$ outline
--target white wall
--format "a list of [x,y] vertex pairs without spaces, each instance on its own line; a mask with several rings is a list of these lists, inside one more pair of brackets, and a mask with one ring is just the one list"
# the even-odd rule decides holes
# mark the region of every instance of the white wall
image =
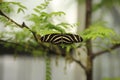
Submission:
[[[12,56],[1,56],[0,59],[0,80],[45,80],[45,60],[43,58],[39,58],[25,57],[16,57],[16,58]],[[52,73],[51,71],[52,75],[52,80],[80,80],[78,79],[74,79],[76,78],[75,71],[81,71],[79,70],[75,69],[78,68],[74,65],[76,65],[75,63],[67,64],[67,68],[65,71],[65,60],[63,58],[59,58],[58,61],[58,65],[56,65],[55,58],[53,58],[55,57],[51,58],[51,63]],[[81,74],[76,74],[79,75]]]

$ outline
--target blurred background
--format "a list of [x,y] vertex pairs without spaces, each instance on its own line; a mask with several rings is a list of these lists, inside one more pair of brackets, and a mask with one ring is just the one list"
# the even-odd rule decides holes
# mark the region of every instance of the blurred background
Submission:
[[[6,55],[10,53],[1,53],[5,55],[1,55],[0,58],[0,80],[45,80],[45,60],[42,58],[36,58],[28,56],[18,57],[20,56],[15,57],[12,55]],[[52,0],[49,5],[48,9],[48,13],[50,11],[62,11],[66,13],[66,15],[61,19],[59,19],[69,23],[76,23],[76,22],[80,23],[80,26],[76,28],[70,29],[71,33],[74,33],[83,31],[85,26],[85,11],[86,9],[84,0]],[[120,80],[120,52],[120,48],[118,48],[112,51],[112,54],[107,53],[97,57],[94,61],[93,76],[93,80],[112,80],[108,78],[119,78],[119,79],[116,80]],[[120,23],[120,7],[118,2],[117,4],[117,0],[114,3],[114,0],[93,0],[93,4],[98,4],[102,2],[104,2],[104,6],[99,6],[98,10],[97,7],[94,10],[92,14],[92,22],[99,21],[101,21],[102,20],[107,22],[107,26],[114,29],[119,35],[120,27],[119,28]],[[55,58],[52,58],[51,64],[52,72],[52,80],[85,80],[85,75],[83,70],[79,65],[74,62],[71,63],[66,65],[64,58],[59,58],[58,63],[58,65],[55,64]],[[17,14],[10,14],[10,17],[15,20],[19,23],[22,23],[24,19],[23,20],[24,17],[23,16],[29,14],[27,13],[31,13],[32,9],[37,5],[43,2],[45,0],[3,0],[6,1],[16,1],[20,2],[29,8],[29,10],[27,10],[26,14],[19,14],[22,16],[17,16]],[[5,28],[1,26],[4,24],[0,23],[0,31],[4,31],[6,29]],[[95,51],[99,50],[95,48],[93,50]],[[29,23],[30,22],[26,23],[29,24]],[[67,67],[66,69],[64,68]]]

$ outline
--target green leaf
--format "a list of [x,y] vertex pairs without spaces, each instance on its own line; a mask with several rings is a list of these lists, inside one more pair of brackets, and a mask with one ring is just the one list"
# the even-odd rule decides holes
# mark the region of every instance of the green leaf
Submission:
[[111,37],[111,41],[109,41],[113,44],[120,44],[120,35],[119,37],[120,34],[116,34]]
[[52,12],[48,15],[52,16],[50,17],[55,16],[60,16],[65,15],[65,13],[61,11],[57,11],[59,12]]
[[106,27],[104,22],[100,23],[96,23],[91,25],[90,28],[86,29],[83,33],[82,36],[83,34],[84,39],[89,40],[87,39],[92,39],[93,40],[99,37],[100,38],[107,38],[105,37],[110,38],[112,34],[113,36],[115,33],[113,30],[113,29]]
[[39,56],[43,56],[44,53],[45,55],[45,52],[41,50],[32,50],[32,52],[33,56],[38,57]]
[[54,30],[50,30],[46,29],[44,30],[40,30],[38,33],[38,34],[43,35],[54,33],[61,33],[59,32]]
[[24,10],[21,8],[20,7],[17,11],[17,13],[23,12],[24,14]]
[[120,0],[101,0],[100,2],[93,5],[93,11],[99,10],[101,8],[105,8],[110,9],[115,5],[120,5]]
[[25,8],[26,10],[27,8],[19,2],[3,2],[1,3],[0,4],[0,10],[5,11],[3,12],[10,13],[12,10],[13,12],[13,7],[10,5],[17,6],[18,8],[17,12],[21,12],[20,11],[24,12]]
[[40,13],[40,10],[35,8],[36,9],[33,9],[35,12]]

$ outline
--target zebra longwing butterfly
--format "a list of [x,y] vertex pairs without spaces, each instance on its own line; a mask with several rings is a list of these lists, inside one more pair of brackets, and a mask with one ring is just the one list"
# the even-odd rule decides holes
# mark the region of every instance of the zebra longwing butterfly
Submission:
[[52,34],[48,34],[41,37],[41,42],[47,42],[55,44],[69,44],[81,42],[83,41],[82,37],[78,36],[80,35],[65,33],[67,34],[54,33]]

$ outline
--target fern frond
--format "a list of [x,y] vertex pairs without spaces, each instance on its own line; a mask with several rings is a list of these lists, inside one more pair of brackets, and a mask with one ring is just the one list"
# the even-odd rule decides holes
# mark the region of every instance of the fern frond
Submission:
[[86,40],[91,39],[93,40],[99,37],[99,38],[103,38],[108,37],[106,38],[112,37],[110,36],[115,34],[115,33],[112,29],[105,26],[105,24],[99,24],[98,23],[91,25],[90,28],[86,29],[83,34],[83,36]]
[[120,44],[120,34],[115,34],[115,35],[111,37],[111,41],[109,41],[113,44]]
[[51,12],[49,15],[50,17],[55,16],[60,16],[65,15],[65,13],[61,11],[57,11],[59,12]]
[[37,13],[39,14],[44,10],[46,9],[49,4],[51,0],[45,0],[45,2],[40,4],[41,5],[36,6],[33,10]]
[[98,3],[93,5],[93,11],[95,11],[101,8],[105,8],[110,9],[115,5],[120,5],[120,0],[108,0],[110,1],[106,0],[102,0]]
[[0,3],[0,10],[4,11],[6,13],[11,13],[9,12],[13,11],[12,5],[15,6],[19,7],[18,8],[17,13],[22,12],[20,11],[24,12],[25,8],[26,10],[27,8],[19,2],[4,2]]
[[52,80],[51,77],[51,61],[50,56],[46,55],[45,59],[47,60],[45,60],[46,64],[46,79],[44,80]]
[[57,26],[62,27],[63,27],[67,28],[72,26],[72,25],[68,23],[63,22],[59,24],[57,24]]
[[64,29],[61,27],[53,25],[55,24],[49,23],[45,26],[44,25],[44,29],[53,30],[55,30],[62,33],[66,32],[65,29]]
[[4,26],[17,26],[14,24],[9,20],[2,16],[0,16],[0,22],[4,23]]

